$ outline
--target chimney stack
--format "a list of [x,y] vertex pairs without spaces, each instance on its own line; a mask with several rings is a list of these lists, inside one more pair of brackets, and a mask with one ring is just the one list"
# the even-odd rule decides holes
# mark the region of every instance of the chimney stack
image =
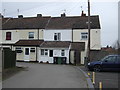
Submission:
[[18,18],[23,18],[23,15],[18,15]]
[[0,18],[4,18],[4,17],[0,12]]
[[64,13],[60,15],[62,16],[60,17],[66,17],[66,14]]
[[82,16],[86,16],[86,15],[82,9],[81,17]]
[[42,17],[42,14],[37,14],[37,17]]

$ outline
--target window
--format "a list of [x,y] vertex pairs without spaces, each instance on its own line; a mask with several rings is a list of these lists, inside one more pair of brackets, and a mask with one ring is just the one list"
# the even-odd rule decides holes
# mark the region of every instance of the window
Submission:
[[116,57],[117,56],[110,56],[104,60],[106,61],[107,59],[107,62],[113,63],[114,61],[115,63]]
[[41,55],[47,56],[48,54],[48,50],[46,49],[41,49]]
[[86,32],[82,32],[81,35],[81,40],[87,40],[88,38],[88,33]]
[[22,49],[23,48],[17,47],[16,50],[17,53],[22,53],[23,52]]
[[6,40],[11,40],[11,32],[6,32]]
[[29,39],[34,39],[34,32],[29,32]]
[[25,55],[29,55],[29,48],[25,48]]
[[120,56],[117,56],[117,60],[120,64]]
[[41,55],[44,55],[44,49],[41,49]]
[[45,54],[43,55],[47,56],[48,55],[48,51],[49,50],[45,49]]
[[54,40],[56,41],[60,41],[61,39],[61,33],[54,33]]
[[65,56],[65,50],[61,50],[61,56]]
[[31,52],[35,52],[35,48],[31,48],[30,51]]

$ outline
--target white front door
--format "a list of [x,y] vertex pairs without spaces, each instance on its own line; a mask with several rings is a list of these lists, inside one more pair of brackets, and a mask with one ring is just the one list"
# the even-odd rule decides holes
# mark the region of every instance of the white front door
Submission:
[[30,48],[25,48],[25,52],[24,55],[25,53],[24,57],[24,61],[29,61],[29,56],[30,58],[29,54],[30,56]]

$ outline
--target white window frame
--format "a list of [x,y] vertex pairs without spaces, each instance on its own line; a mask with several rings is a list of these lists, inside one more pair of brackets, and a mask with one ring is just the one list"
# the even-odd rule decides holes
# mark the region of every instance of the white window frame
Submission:
[[88,40],[88,32],[81,32],[81,40]]
[[29,32],[29,39],[34,39],[34,32]]
[[30,52],[35,53],[35,48],[30,48]]
[[41,49],[41,56],[48,56],[48,49]]
[[16,47],[15,50],[17,51],[22,51],[20,52],[16,52],[18,53],[22,53],[23,51],[21,47]]
[[65,56],[65,50],[61,50],[61,56]]
[[[61,40],[61,33],[54,33],[54,39],[55,41],[59,41]],[[56,40],[55,39],[55,34],[56,36]]]

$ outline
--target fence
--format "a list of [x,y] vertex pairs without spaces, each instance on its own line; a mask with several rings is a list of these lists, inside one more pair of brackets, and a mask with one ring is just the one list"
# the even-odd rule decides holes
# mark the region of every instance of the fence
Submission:
[[3,49],[2,54],[3,55],[2,58],[2,63],[3,69],[10,68],[12,68],[16,66],[16,52],[11,50],[12,49],[5,48],[7,49]]
[[99,60],[108,55],[113,54],[117,54],[119,53],[115,51],[111,52],[99,50],[98,51],[96,50],[91,50],[90,55],[90,60],[93,61]]

